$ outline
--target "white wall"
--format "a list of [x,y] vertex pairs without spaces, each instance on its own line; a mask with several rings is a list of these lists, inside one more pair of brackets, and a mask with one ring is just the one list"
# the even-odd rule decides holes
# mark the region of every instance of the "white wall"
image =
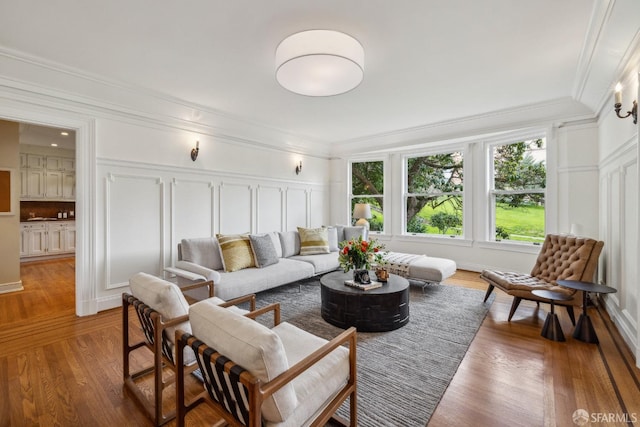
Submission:
[[[278,136],[274,130],[265,130],[265,141],[260,140],[256,127],[240,125],[218,126],[208,113],[203,113],[199,121],[180,119],[184,105],[150,99],[144,95],[125,106],[110,103],[98,97],[101,91],[93,91],[97,98],[56,90],[54,85],[42,90],[56,78],[54,73],[44,75],[42,83],[34,84],[0,79],[0,119],[76,129],[77,203],[76,314],[84,315],[119,306],[121,293],[127,289],[127,280],[135,272],[144,271],[158,275],[175,260],[177,243],[184,237],[210,236],[216,233],[259,232],[294,229],[298,226],[314,226],[329,223],[329,160],[322,150],[314,151],[296,142],[277,145]],[[189,152],[200,140],[200,153],[194,163]],[[303,171],[296,176],[295,167],[299,161],[303,161]],[[78,86],[88,90],[86,81],[78,78]],[[280,135],[280,141],[290,141],[289,135]]]
[[255,170],[253,175],[235,174],[184,167],[164,167],[143,162],[121,161],[100,158],[97,167],[98,184],[97,193],[98,204],[96,248],[99,310],[113,307],[119,300],[120,295],[128,286],[128,277],[141,270],[161,277],[163,268],[175,263],[177,245],[183,238],[212,236],[218,233],[255,233],[290,230],[298,226],[314,226],[326,223],[328,215],[324,207],[328,205],[328,192],[324,183],[300,182],[290,179],[277,179],[261,175]]
[[[640,203],[638,199],[639,190],[638,163],[638,133],[639,125],[634,125],[630,118],[622,119],[618,118],[613,110],[613,99],[603,111],[599,125],[599,138],[600,142],[599,157],[600,173],[599,177],[600,193],[599,203],[600,213],[600,234],[605,243],[601,259],[600,278],[607,285],[616,289],[617,293],[606,296],[607,310],[626,341],[636,354],[636,363],[640,367],[640,282],[638,282],[639,240],[638,232]],[[630,108],[632,100],[639,98],[637,67],[621,79],[624,86],[622,108],[622,114]]]

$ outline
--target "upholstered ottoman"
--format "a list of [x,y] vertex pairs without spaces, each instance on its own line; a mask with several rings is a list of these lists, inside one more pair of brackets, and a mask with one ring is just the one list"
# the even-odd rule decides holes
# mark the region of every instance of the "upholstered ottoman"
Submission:
[[457,267],[455,261],[449,259],[433,257],[429,257],[425,255],[420,255],[392,252],[388,252],[385,256],[385,266],[390,273],[399,275],[406,278],[411,281],[417,281],[426,284],[432,283],[437,284],[441,282],[454,274]]

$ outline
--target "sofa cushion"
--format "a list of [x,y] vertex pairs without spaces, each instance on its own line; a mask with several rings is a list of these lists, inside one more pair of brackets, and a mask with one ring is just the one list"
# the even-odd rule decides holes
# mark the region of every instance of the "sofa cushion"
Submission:
[[223,264],[220,249],[218,242],[214,237],[202,238],[182,239],[181,244],[181,251],[182,255],[181,260],[191,262],[208,268],[214,270],[223,270]]
[[338,239],[338,231],[337,227],[329,226],[324,228],[328,229],[327,230],[329,246],[329,251],[331,252],[335,252],[339,251],[339,247],[338,245],[341,240]]
[[344,240],[348,240],[357,239],[358,237],[362,237],[362,240],[368,240],[368,230],[363,226],[344,226]]
[[300,255],[308,255],[329,253],[329,249],[328,232],[326,228],[309,228],[297,227],[300,238]]
[[[209,346],[249,371],[263,382],[269,382],[289,368],[285,351],[281,340],[275,332],[255,321],[211,304],[202,301],[191,306],[189,312],[194,335]],[[267,421],[278,422],[286,419],[293,413],[298,403],[292,384],[288,384],[265,400],[262,409],[263,416]]]
[[302,255],[296,255],[289,258],[291,260],[301,261],[313,265],[314,270],[314,274],[316,275],[335,270],[339,267],[339,262],[338,253],[334,252],[326,254]]
[[255,262],[249,237],[245,234],[223,235],[218,233],[217,238],[219,243],[223,261],[224,269],[227,272],[231,272],[251,267],[255,267]]
[[282,257],[285,258],[295,255],[298,255],[300,252],[300,240],[299,235],[297,231],[287,231],[285,232],[280,232],[278,233],[281,244],[282,250]]
[[250,235],[249,237],[256,265],[259,268],[278,263],[279,258],[272,240],[270,236],[266,234],[262,235]]
[[249,268],[230,273],[220,272],[221,280],[215,285],[215,292],[217,296],[226,300],[253,293],[257,293],[269,289],[289,283],[312,277],[315,272],[312,264],[288,258],[281,258],[277,264],[270,265],[260,269],[254,268]]

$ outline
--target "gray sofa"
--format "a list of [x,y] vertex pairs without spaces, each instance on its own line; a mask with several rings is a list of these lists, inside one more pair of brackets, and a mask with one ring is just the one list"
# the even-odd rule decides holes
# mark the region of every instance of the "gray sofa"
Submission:
[[[275,249],[277,260],[272,264],[260,267],[243,268],[232,272],[226,272],[218,239],[214,237],[183,239],[178,246],[178,260],[174,266],[164,270],[177,277],[179,286],[212,279],[216,296],[225,300],[259,292],[326,273],[339,268],[338,255],[338,242],[361,236],[367,240],[369,232],[363,227],[334,226],[329,228],[329,253],[306,255],[300,255],[301,243],[298,231],[274,232],[264,233],[258,236],[268,236]],[[389,272],[423,284],[432,283],[439,283],[454,274],[456,270],[456,264],[453,260],[420,255],[389,252],[385,255]],[[189,296],[199,299],[207,298],[206,292],[200,290],[186,292]]]
[[[231,272],[225,271],[219,243],[216,237],[183,239],[178,248],[178,260],[174,267],[164,269],[169,273],[177,276],[179,286],[205,280],[213,280],[215,295],[225,300],[262,291],[336,270],[339,266],[338,257],[338,242],[361,234],[366,240],[368,231],[363,227],[329,227],[334,230],[329,236],[329,253],[308,255],[300,255],[301,244],[298,231],[274,232],[264,233],[259,236],[270,236],[278,258],[276,263],[262,267],[245,268]],[[186,294],[197,299],[205,299],[206,295],[191,291]]]

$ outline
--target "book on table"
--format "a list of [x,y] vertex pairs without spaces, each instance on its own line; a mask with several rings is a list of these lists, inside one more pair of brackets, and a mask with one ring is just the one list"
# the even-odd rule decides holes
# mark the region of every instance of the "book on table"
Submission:
[[381,287],[383,283],[376,281],[371,281],[371,283],[365,284],[354,282],[354,280],[345,280],[345,285],[359,289],[364,290],[369,290]]

